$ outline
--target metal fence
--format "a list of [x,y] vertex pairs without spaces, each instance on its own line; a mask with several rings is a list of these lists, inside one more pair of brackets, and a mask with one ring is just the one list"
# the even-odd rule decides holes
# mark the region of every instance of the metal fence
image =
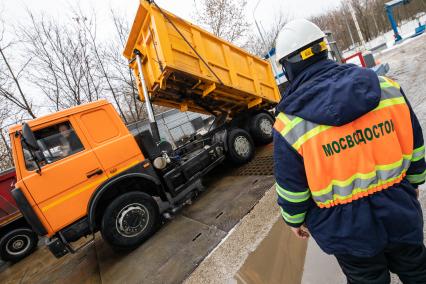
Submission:
[[[204,128],[208,124],[212,117],[211,116],[190,112],[181,112],[177,110],[169,110],[169,111],[156,115],[156,119],[160,134],[160,138],[166,140],[172,144],[175,148],[183,143],[187,137]],[[150,130],[148,121],[144,120],[128,125],[128,128],[134,135],[146,130]]]

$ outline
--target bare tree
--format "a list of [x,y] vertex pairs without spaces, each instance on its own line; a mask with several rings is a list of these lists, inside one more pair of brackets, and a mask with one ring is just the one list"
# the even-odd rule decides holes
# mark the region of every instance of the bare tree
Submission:
[[127,60],[123,57],[122,52],[125,46],[128,35],[130,31],[130,27],[125,17],[116,11],[111,9],[111,17],[115,30],[115,35],[111,39],[103,55],[110,67],[110,75],[112,82],[112,84],[124,102],[124,112],[129,121],[138,121],[145,117],[145,110],[143,105],[138,98],[139,97],[136,85],[132,71],[129,67]]
[[[4,170],[9,168],[13,166],[13,158],[7,133],[7,128],[9,124],[14,122],[14,120],[10,118],[15,116],[13,109],[12,103],[8,100],[4,98],[0,97],[0,170]],[[22,115],[22,110],[18,112]]]
[[105,54],[105,48],[101,48],[96,37],[97,36],[96,23],[96,15],[93,10],[93,12],[89,22],[88,19],[78,6],[74,11],[75,18],[80,20],[88,37],[89,42],[91,46],[91,51],[97,63],[97,68],[100,75],[105,81],[106,87],[110,92],[117,108],[122,118],[126,124],[128,124],[128,120],[125,114],[121,105],[120,97],[116,90],[113,86],[113,84],[109,70],[108,71],[107,61],[103,55]]
[[274,47],[279,33],[284,26],[289,20],[289,16],[281,12],[276,15],[273,23],[270,28],[264,31],[262,35],[255,33],[249,34],[247,42],[242,46],[246,49],[253,54],[262,57],[264,56]]
[[34,112],[30,101],[24,93],[20,81],[20,75],[23,69],[26,67],[27,63],[24,64],[18,72],[15,72],[6,54],[6,50],[12,47],[12,43],[3,43],[4,39],[5,30],[5,26],[4,21],[0,20],[0,96],[10,102],[16,107],[28,114],[31,118],[35,118],[36,116]]
[[201,0],[199,6],[196,7],[197,12],[196,19],[199,24],[205,27],[214,34],[228,41],[235,43],[244,38],[250,26],[246,18],[246,12],[247,0]]
[[99,99],[101,90],[101,80],[94,73],[97,63],[92,54],[91,43],[85,28],[82,25],[79,18],[75,18],[70,23],[64,22],[60,24],[52,19],[44,16],[37,16],[28,11],[29,23],[19,29],[18,36],[24,40],[24,46],[25,52],[32,60],[28,80],[38,87],[54,107],[55,111]]

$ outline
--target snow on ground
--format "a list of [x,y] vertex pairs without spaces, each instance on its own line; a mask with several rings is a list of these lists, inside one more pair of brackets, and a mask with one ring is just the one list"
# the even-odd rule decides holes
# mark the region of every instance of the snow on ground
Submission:
[[[394,33],[389,23],[390,30],[374,39],[365,43],[368,50],[373,49],[383,44],[386,44],[386,48],[391,49],[400,45],[395,45],[394,38]],[[418,25],[419,20],[415,20],[407,21],[398,27],[399,32],[403,39],[409,38],[411,36],[415,33],[415,29]],[[343,56],[346,57],[351,55],[356,52],[356,48],[349,50],[343,51]],[[425,24],[426,22],[426,13],[419,17],[420,23]],[[405,40],[404,42],[401,44],[405,44]]]
[[[388,47],[390,47],[394,45],[394,34],[393,30],[391,30],[386,33],[366,43],[367,48],[370,49],[380,45],[381,44],[386,43]],[[403,39],[407,38],[411,36],[415,33],[415,29],[418,25],[418,20],[413,20],[404,23],[400,26],[398,28],[399,32]],[[423,25],[426,21],[426,14],[423,14],[419,19]]]
[[376,58],[382,63],[388,63],[390,67],[390,71],[387,75],[397,81],[401,86],[409,100],[421,124],[424,131],[424,138],[426,131],[426,51],[424,47],[426,44],[426,33],[413,39],[407,44],[401,45],[389,51],[376,55]]

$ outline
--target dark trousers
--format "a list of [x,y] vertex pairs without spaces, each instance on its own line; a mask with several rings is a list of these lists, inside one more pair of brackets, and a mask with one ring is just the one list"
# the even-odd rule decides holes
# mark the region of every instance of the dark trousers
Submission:
[[426,284],[426,249],[424,245],[394,244],[387,246],[382,252],[375,256],[366,258],[347,255],[335,255],[339,264],[347,278],[348,283],[354,283],[359,284],[363,283],[374,284],[384,284],[390,283],[390,275],[389,271],[398,275],[401,281],[405,284],[419,283]]

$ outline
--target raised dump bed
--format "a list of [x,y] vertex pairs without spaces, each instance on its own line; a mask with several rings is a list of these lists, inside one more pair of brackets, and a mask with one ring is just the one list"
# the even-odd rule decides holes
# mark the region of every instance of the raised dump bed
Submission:
[[[143,72],[152,101],[155,104],[179,109],[183,111],[190,111],[215,114],[224,113],[234,114],[245,110],[258,108],[267,109],[274,107],[280,101],[280,95],[269,62],[253,55],[174,15],[145,0],[141,0],[124,52],[124,56],[131,61],[130,65],[138,79],[137,65],[135,61],[135,50],[139,50],[142,56]],[[142,102],[144,97],[140,86],[139,93]]]

